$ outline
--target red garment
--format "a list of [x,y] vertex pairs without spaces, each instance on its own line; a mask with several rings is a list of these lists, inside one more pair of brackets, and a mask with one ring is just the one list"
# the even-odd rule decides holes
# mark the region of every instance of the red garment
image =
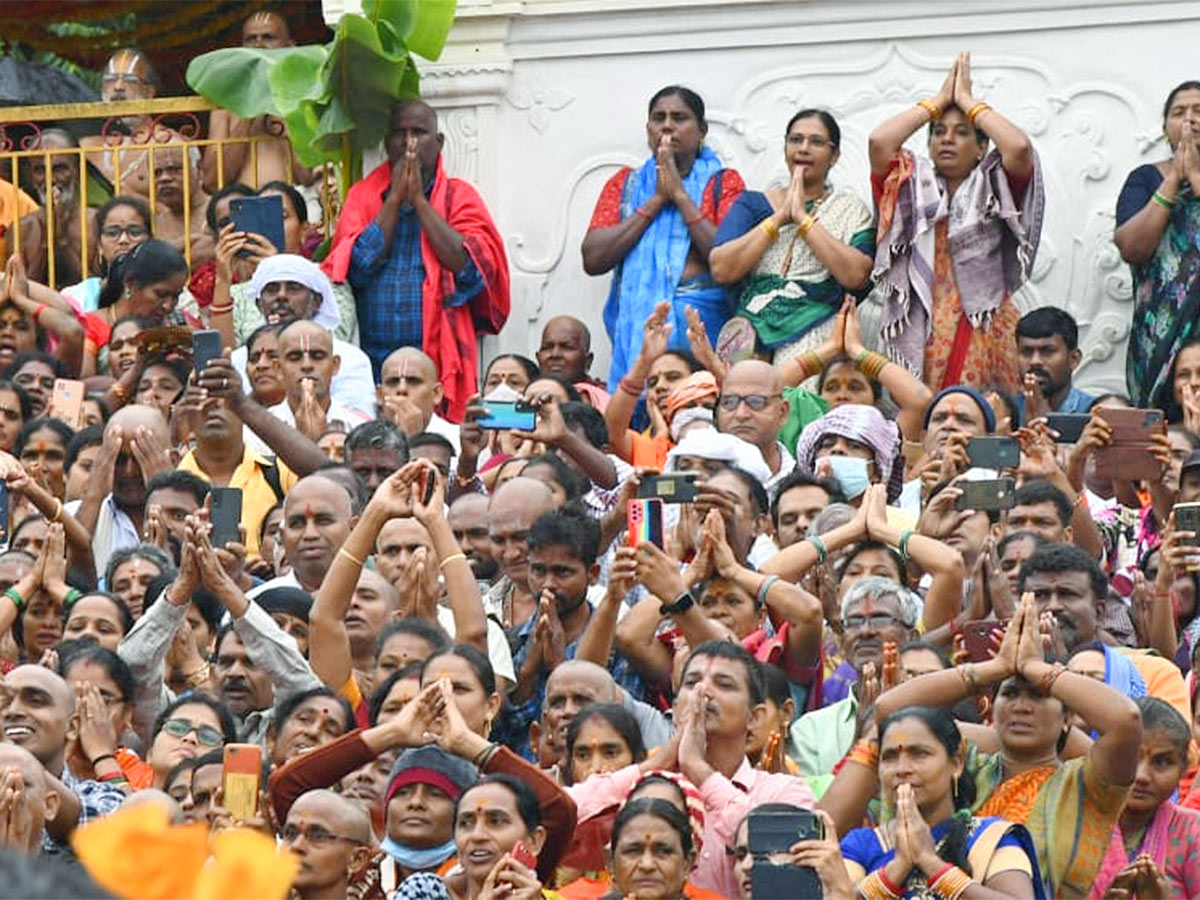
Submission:
[[[463,307],[446,308],[442,301],[455,293],[454,274],[442,266],[423,230],[421,237],[421,253],[425,271],[423,291],[422,350],[434,360],[446,394],[440,411],[449,421],[461,423],[468,399],[477,392],[477,332],[496,335],[505,324],[510,310],[509,275],[503,242],[480,195],[468,182],[446,176],[440,156],[429,203],[463,238],[463,246],[484,281],[483,291]],[[346,282],[355,240],[376,219],[391,181],[391,164],[386,161],[349,189],[328,256],[321,267],[334,282]]]
[[215,260],[209,260],[194,268],[188,283],[188,289],[195,298],[200,309],[206,309],[211,305],[215,291],[216,265]]
[[[700,213],[715,224],[720,224],[738,197],[745,189],[744,181],[735,169],[727,168],[720,171],[720,204],[718,210],[716,200],[717,176],[710,178],[701,195]],[[627,179],[635,169],[623,167],[606,182],[598,199],[587,231],[618,225],[621,220],[621,203]]]

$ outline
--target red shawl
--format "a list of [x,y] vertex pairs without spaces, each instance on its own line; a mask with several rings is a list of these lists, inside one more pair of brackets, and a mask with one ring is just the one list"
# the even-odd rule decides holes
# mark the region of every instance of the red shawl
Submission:
[[[509,275],[502,240],[480,195],[469,183],[445,175],[440,155],[429,204],[463,237],[463,246],[482,278],[483,290],[470,302],[456,309],[444,306],[443,301],[455,294],[455,274],[442,266],[424,232],[421,237],[421,253],[425,271],[423,294],[423,351],[434,360],[445,392],[441,413],[452,422],[461,422],[469,398],[477,391],[478,359],[476,333],[495,334],[503,327],[510,310]],[[321,267],[334,282],[346,282],[354,244],[359,235],[373,222],[383,205],[383,194],[390,188],[392,165],[386,161],[350,189],[338,222],[330,252]]]

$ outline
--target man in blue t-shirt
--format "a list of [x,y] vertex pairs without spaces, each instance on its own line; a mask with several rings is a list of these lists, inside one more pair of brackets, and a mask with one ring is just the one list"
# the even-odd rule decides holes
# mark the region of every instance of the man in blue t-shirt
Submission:
[[1087,413],[1095,398],[1072,385],[1072,374],[1083,356],[1078,347],[1078,327],[1072,316],[1064,310],[1053,307],[1042,307],[1025,314],[1018,323],[1016,333],[1021,389],[1016,398],[1022,425],[1051,412],[1072,413]]

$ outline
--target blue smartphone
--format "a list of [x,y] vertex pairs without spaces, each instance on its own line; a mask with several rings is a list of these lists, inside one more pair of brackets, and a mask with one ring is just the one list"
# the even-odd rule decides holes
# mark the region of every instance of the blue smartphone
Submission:
[[536,424],[536,410],[521,401],[512,402],[481,400],[478,405],[487,411],[487,415],[476,418],[477,424],[484,429],[534,431]]

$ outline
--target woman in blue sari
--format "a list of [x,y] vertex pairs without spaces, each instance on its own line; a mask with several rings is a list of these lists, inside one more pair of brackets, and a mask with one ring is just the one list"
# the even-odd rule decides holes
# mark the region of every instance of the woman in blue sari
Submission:
[[[745,186],[737,171],[724,168],[714,152],[703,145],[707,129],[704,101],[690,89],[673,85],[659,90],[650,101],[647,133],[651,156],[637,171],[625,166],[608,180],[601,194],[582,245],[583,265],[588,275],[614,274],[603,318],[614,351],[607,389],[614,392],[640,351],[644,326],[659,301],[672,302],[670,349],[688,349],[686,307],[696,308],[712,343],[731,313],[729,296],[709,275],[707,260],[719,223]],[[641,394],[641,385],[628,384],[630,393]]]
[[[910,706],[889,716],[880,727],[878,773],[885,801],[895,813],[887,823],[876,828],[854,828],[841,840],[840,851],[828,841],[801,842],[792,848],[794,864],[814,866],[821,874],[826,897],[855,896],[867,898],[934,898],[974,900],[985,898],[1043,898],[1045,894],[1029,834],[1024,827],[996,817],[975,817],[970,812],[974,792],[971,777],[964,778],[964,744],[958,727],[948,710]],[[841,853],[846,881],[837,867],[829,866],[831,853]]]

